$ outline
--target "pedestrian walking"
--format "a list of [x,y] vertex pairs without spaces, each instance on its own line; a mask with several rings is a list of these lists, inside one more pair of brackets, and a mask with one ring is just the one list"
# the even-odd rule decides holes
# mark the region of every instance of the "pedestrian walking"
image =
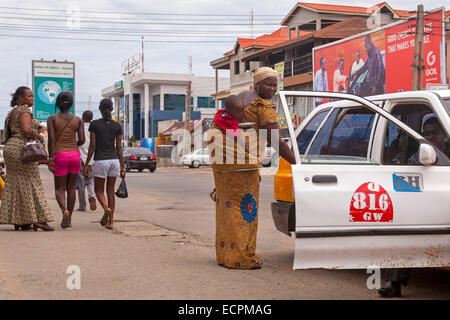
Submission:
[[[249,159],[254,157],[245,149],[245,165],[223,159],[215,158],[215,152],[224,146],[215,141],[221,141],[226,144],[226,132],[222,131],[223,139],[214,139],[211,153],[212,165],[216,190],[216,259],[218,264],[229,268],[246,269],[257,269],[261,267],[260,257],[256,253],[256,244],[258,220],[260,179],[259,170],[260,165],[259,158],[253,165]],[[241,123],[254,123],[257,134],[261,134],[260,129],[266,129],[268,133],[268,141],[270,146],[271,130],[278,130],[278,117],[275,105],[269,101],[275,95],[277,84],[277,72],[270,68],[265,67],[258,70],[254,76],[255,91],[246,91],[238,95],[238,99],[240,99],[245,107],[243,115],[240,119]],[[295,159],[291,150],[279,136],[280,155],[291,163],[295,163]],[[235,144],[233,157],[235,161],[238,157],[237,153],[239,148]],[[220,130],[220,126],[215,123],[211,126],[215,129]],[[253,150],[260,150],[259,145],[249,147]],[[227,158],[229,154],[222,149]],[[260,139],[254,139],[259,143]]]
[[93,159],[88,163],[88,167],[90,178],[86,177],[84,174],[84,167],[87,158],[90,141],[89,127],[93,117],[92,111],[88,110],[83,112],[82,117],[83,124],[84,128],[85,138],[85,143],[81,146],[79,148],[81,159],[81,168],[78,175],[77,186],[78,184],[78,193],[79,207],[78,211],[86,211],[86,200],[85,193],[86,187],[88,192],[88,198],[90,206],[90,210],[95,211],[96,209],[96,201],[94,187],[94,179],[92,175],[93,165]]
[[85,140],[83,123],[80,118],[70,113],[70,110],[73,104],[73,96],[68,92],[61,92],[56,99],[56,107],[60,112],[49,117],[47,122],[48,132],[48,138],[49,160],[48,168],[54,174],[55,196],[62,213],[62,218],[61,227],[66,228],[71,227],[71,219],[75,204],[76,198],[76,192],[75,188],[81,165],[79,146],[84,144]]
[[38,140],[42,143],[45,138],[39,133],[43,129],[30,110],[34,103],[34,96],[32,91],[27,87],[23,86],[18,88],[12,96],[11,106],[13,110],[9,112],[6,118],[1,141],[5,145],[4,152],[4,156],[8,178],[6,179],[0,207],[0,224],[13,224],[16,230],[26,230],[32,227],[36,232],[39,228],[45,231],[52,231],[55,229],[47,223],[54,220],[49,206],[45,196],[38,166],[38,162],[34,162],[23,164],[21,160],[21,153],[24,146],[27,142]]
[[[88,164],[94,155],[94,161],[95,161],[93,170],[95,194],[104,211],[103,217],[101,219],[100,224],[108,229],[113,229],[113,222],[115,206],[115,196],[114,191],[116,178],[119,177],[125,178],[126,173],[124,163],[122,146],[121,142],[122,140],[123,130],[121,126],[118,122],[112,120],[113,103],[110,99],[106,98],[101,100],[99,108],[103,118],[92,121],[89,127],[90,137],[90,142],[88,154],[84,168],[84,172],[87,177],[91,177]],[[106,181],[106,198],[104,192],[105,186]]]

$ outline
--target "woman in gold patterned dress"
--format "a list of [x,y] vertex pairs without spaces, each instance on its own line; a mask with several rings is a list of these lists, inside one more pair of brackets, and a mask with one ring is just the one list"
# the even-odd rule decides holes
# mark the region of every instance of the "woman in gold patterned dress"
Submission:
[[[212,164],[216,189],[216,259],[218,264],[229,268],[244,269],[257,269],[261,267],[260,257],[256,253],[256,245],[258,218],[260,177],[259,172],[260,163],[258,158],[252,157],[252,152],[247,149],[245,151],[245,164],[237,162],[237,155],[239,147],[234,146],[234,156],[233,163],[227,163],[225,150],[223,153],[225,162],[220,161],[221,157],[214,158],[219,147],[226,149],[225,135],[222,131],[221,139],[214,139],[211,154]],[[271,130],[278,130],[278,117],[275,105],[269,101],[275,95],[277,84],[277,74],[275,70],[265,67],[259,69],[254,76],[255,92],[248,91],[242,92],[238,96],[246,107],[241,122],[247,122],[254,123],[257,137],[256,141],[260,141],[258,137],[261,129],[267,129],[267,141],[270,146]],[[291,150],[280,137],[278,142],[280,155],[291,163],[295,163],[295,159]],[[261,148],[257,145],[252,150],[258,150]],[[213,124],[212,128],[217,131],[218,127]]]
[[42,135],[39,134],[40,124],[33,116],[29,108],[34,104],[34,97],[32,91],[26,87],[19,87],[14,94],[11,103],[11,105],[14,109],[8,113],[5,123],[2,139],[2,143],[5,144],[4,153],[7,175],[7,177],[0,207],[0,224],[13,224],[16,230],[22,229],[23,230],[29,229],[33,224],[33,230],[41,229],[45,231],[53,231],[54,229],[46,223],[54,220],[53,219],[50,208],[45,197],[38,166],[38,162],[34,162],[26,164],[22,164],[21,159],[21,152],[25,143],[37,139],[42,143],[44,139]]

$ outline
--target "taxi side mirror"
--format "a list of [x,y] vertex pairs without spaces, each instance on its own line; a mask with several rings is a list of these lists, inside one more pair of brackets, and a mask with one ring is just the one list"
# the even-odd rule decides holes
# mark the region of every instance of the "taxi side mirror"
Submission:
[[429,144],[421,143],[419,149],[419,162],[425,166],[430,166],[434,164],[436,162],[437,158],[435,149],[430,145]]

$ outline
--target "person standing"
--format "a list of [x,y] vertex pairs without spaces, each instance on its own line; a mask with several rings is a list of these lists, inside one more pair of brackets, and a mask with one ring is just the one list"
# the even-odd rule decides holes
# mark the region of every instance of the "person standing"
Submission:
[[338,65],[338,69],[335,70],[333,78],[333,91],[336,92],[344,92],[347,88],[347,81],[348,77],[343,74],[344,72],[344,59],[340,58]]
[[[105,98],[100,101],[99,109],[102,115],[101,119],[92,121],[89,127],[90,137],[90,143],[87,158],[84,167],[84,172],[87,177],[91,177],[88,164],[94,155],[95,164],[93,169],[94,181],[94,188],[97,199],[104,210],[104,214],[101,219],[100,224],[108,229],[113,229],[113,221],[115,206],[115,197],[114,190],[116,178],[119,177],[125,178],[126,174],[123,156],[122,141],[123,130],[120,124],[112,119],[113,104],[111,99]],[[105,186],[106,181],[106,187],[107,199],[104,194]]]
[[352,64],[350,74],[350,80],[353,80],[355,74],[364,64],[364,62],[362,58],[361,60],[361,55],[360,50],[357,50],[356,53],[356,59],[354,63]]
[[[261,262],[259,257],[256,253],[256,244],[258,221],[260,177],[259,172],[260,163],[258,159],[252,165],[251,160],[257,155],[252,152],[244,151],[245,164],[236,163],[236,159],[239,158],[239,147],[234,147],[233,160],[222,159],[220,155],[215,154],[221,149],[224,156],[228,157],[228,151],[225,152],[226,137],[219,139],[211,139],[213,147],[210,151],[216,191],[216,258],[217,264],[230,268],[241,269],[256,269],[261,268]],[[268,144],[271,145],[271,130],[278,130],[278,117],[275,105],[269,100],[273,98],[277,88],[277,72],[270,68],[264,67],[257,70],[254,76],[255,91],[244,91],[237,96],[246,107],[240,123],[252,123],[256,126],[255,134],[259,135],[266,131]],[[279,151],[281,156],[291,163],[295,163],[295,159],[292,151],[284,141],[278,135]],[[224,136],[217,124],[213,123],[212,127],[216,133]],[[253,146],[248,146],[254,150],[259,150],[259,145]],[[260,139],[254,139],[258,143]]]
[[364,80],[361,86],[360,96],[368,96],[380,94],[385,94],[385,69],[382,56],[380,51],[375,45],[372,40],[370,35],[366,35],[364,43],[364,47],[366,51],[367,55],[367,59],[361,68],[356,72],[354,77],[359,78],[363,73],[367,72],[367,75]]
[[[317,91],[327,92],[329,91],[328,86],[328,80],[326,68],[326,61],[325,57],[321,57],[320,60],[320,69],[316,72],[314,80],[314,90]],[[326,102],[326,99],[322,98],[316,98],[316,106]]]
[[93,119],[93,115],[92,111],[88,110],[82,114],[82,119],[84,127],[85,139],[85,143],[81,146],[79,148],[81,159],[81,168],[79,172],[77,181],[78,187],[78,191],[79,207],[78,211],[86,211],[86,203],[85,190],[87,187],[88,194],[88,198],[91,210],[94,211],[96,210],[96,202],[94,188],[94,179],[92,175],[93,165],[93,159],[88,163],[88,167],[90,178],[86,177],[84,174],[84,165],[85,165],[88,153],[88,149],[90,144],[90,138],[89,129],[90,123]]
[[54,220],[49,206],[45,196],[38,165],[38,162],[23,164],[21,160],[21,152],[25,143],[38,140],[43,144],[44,138],[39,132],[40,124],[33,116],[30,110],[34,103],[34,96],[32,91],[27,87],[23,86],[18,88],[12,96],[11,105],[14,109],[7,114],[1,142],[5,145],[4,152],[5,161],[8,177],[5,182],[5,188],[3,192],[2,199],[0,206],[0,224],[13,224],[16,230],[25,230],[30,229],[32,224],[35,231],[39,229],[46,231],[52,231],[55,229],[47,223]]
[[[70,113],[70,110],[73,104],[73,96],[68,92],[62,92],[57,96],[56,103],[56,107],[61,111],[58,113],[49,117],[47,122],[48,132],[48,138],[49,160],[48,168],[54,174],[55,193],[56,199],[63,215],[61,226],[63,228],[71,227],[71,217],[74,209],[76,198],[76,192],[75,187],[81,165],[79,146],[84,144],[85,140],[84,131],[84,127],[80,118]],[[67,194],[67,203],[66,200],[66,192]]]

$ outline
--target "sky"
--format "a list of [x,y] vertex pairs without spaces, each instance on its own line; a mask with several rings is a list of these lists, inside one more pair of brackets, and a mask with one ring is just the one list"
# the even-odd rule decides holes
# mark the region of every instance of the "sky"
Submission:
[[[188,73],[188,57],[192,55],[193,75],[214,77],[214,71],[210,65],[210,61],[222,57],[224,53],[232,49],[237,37],[250,37],[249,15],[253,9],[254,19],[253,33],[254,37],[277,30],[281,21],[295,5],[297,1],[283,0],[274,1],[266,0],[229,0],[225,1],[211,0],[127,0],[66,1],[54,0],[39,1],[34,0],[8,1],[0,0],[0,127],[3,127],[4,118],[9,110],[10,95],[18,86],[27,85],[31,87],[31,60],[38,59],[75,62],[76,73],[75,86],[77,115],[88,109],[88,98],[93,99],[91,108],[98,117],[98,103],[101,99],[101,89],[114,84],[121,79],[121,62],[141,51],[141,33],[146,31],[144,50],[146,72]],[[306,2],[362,6],[368,7],[383,1],[327,0],[329,1],[310,0]],[[409,0],[393,0],[387,2],[393,9],[416,10],[421,1]],[[425,11],[446,5],[442,0],[426,0]],[[80,9],[79,25],[68,19]],[[123,37],[123,32],[113,29],[126,29],[129,35]],[[223,77],[229,77],[228,72],[222,71],[218,74]],[[203,32],[202,36],[192,37],[192,34]],[[59,28],[43,32],[42,28]],[[103,32],[108,29],[110,34],[93,34]],[[63,38],[61,39],[46,39],[45,37]],[[156,30],[164,30],[155,36]],[[191,25],[208,23],[212,25]],[[73,40],[68,38],[92,40]],[[172,42],[152,42],[151,41],[168,41]],[[132,15],[124,13],[136,13]],[[43,11],[49,9],[54,11]]]

